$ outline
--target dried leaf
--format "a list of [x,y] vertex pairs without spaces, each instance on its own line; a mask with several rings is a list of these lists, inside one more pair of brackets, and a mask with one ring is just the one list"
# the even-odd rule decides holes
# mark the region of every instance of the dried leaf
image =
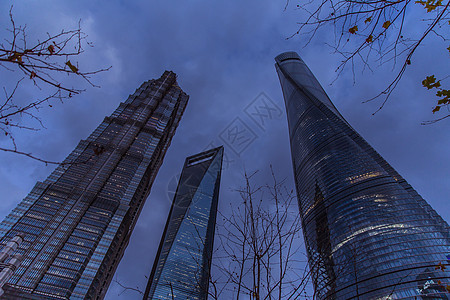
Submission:
[[450,104],[450,90],[442,89],[437,91],[436,94],[437,97],[443,97],[442,99],[438,100],[438,105],[446,105]]
[[354,26],[349,29],[350,34],[351,33],[352,34],[356,34],[356,31],[358,31],[358,27],[356,25]]
[[36,74],[33,70],[30,74],[30,79],[33,79],[36,75]]
[[[434,113],[440,110],[440,106],[436,106],[432,111],[432,113]],[[438,269],[439,269],[439,267],[435,267]]]
[[368,17],[364,22],[365,24],[371,22],[372,18],[371,20],[371,17]]
[[9,56],[8,59],[8,60],[12,61],[16,61],[16,60],[20,63],[22,63],[22,54],[18,53],[19,52],[14,52],[13,55]]
[[391,24],[391,22],[389,21],[385,21],[382,26],[383,28],[387,29]]
[[49,45],[48,48],[47,48],[50,53],[51,56],[53,54],[55,50],[53,45]]
[[76,73],[78,72],[78,68],[73,65],[70,61],[69,59],[65,64],[70,68],[72,72]]
[[[423,5],[427,12],[430,12],[436,9],[437,7],[442,6],[442,0],[426,0],[428,1],[421,0],[417,0],[419,1],[415,1],[415,3]],[[450,25],[450,22],[449,23]]]
[[[439,269],[443,271],[446,269],[445,265],[440,262],[436,267],[435,265],[435,270],[438,270]],[[440,107],[437,106],[433,111],[434,114],[435,110],[438,111],[439,111]]]
[[440,97],[444,96],[446,97],[450,97],[450,90],[442,89],[444,90],[437,91],[436,96]]
[[369,36],[366,40],[367,43],[369,43],[373,42],[373,37],[374,36],[370,35]]

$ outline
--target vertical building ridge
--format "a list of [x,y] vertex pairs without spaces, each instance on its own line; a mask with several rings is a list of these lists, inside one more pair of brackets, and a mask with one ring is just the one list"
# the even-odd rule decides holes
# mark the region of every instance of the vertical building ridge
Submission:
[[450,258],[450,245],[449,226],[431,207],[348,123],[339,113],[308,67],[295,52],[287,52],[275,57],[276,68],[282,87],[287,113],[294,175],[309,262],[317,299],[410,299],[414,297],[421,299],[449,299],[446,285],[450,285],[450,273],[444,268],[438,268]]
[[0,245],[4,245],[11,237],[19,233],[24,235],[24,241],[17,252],[25,257],[6,287],[7,299],[102,299],[128,243],[129,238],[180,120],[189,98],[176,83],[176,74],[166,70],[161,78],[144,82],[138,89],[95,129],[87,139],[81,140],[72,153],[51,174],[44,182],[38,182],[30,193],[5,219],[0,225]]

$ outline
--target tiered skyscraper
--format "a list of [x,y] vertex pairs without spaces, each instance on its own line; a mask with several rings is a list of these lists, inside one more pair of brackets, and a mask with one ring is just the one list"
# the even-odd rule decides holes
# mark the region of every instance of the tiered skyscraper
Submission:
[[223,146],[187,158],[184,165],[158,251],[144,296],[144,300],[151,299],[164,300],[181,299],[204,300],[208,299],[208,288],[214,238],[223,153]]
[[317,299],[450,299],[450,273],[445,266],[450,258],[450,245],[449,226],[422,198],[341,116],[309,69],[295,52],[287,52],[276,57],[276,68],[281,82],[287,113],[294,174],[308,257]]
[[166,71],[159,79],[146,82],[108,117],[99,126],[86,140],[82,140],[75,149],[55,171],[43,182],[38,182],[30,193],[6,218],[0,225],[0,247],[4,245],[19,233],[25,238],[20,245],[18,253],[23,255],[23,261],[5,287],[4,299],[100,299],[104,296],[118,264],[128,243],[129,238],[182,115],[189,97],[178,86],[174,72]]

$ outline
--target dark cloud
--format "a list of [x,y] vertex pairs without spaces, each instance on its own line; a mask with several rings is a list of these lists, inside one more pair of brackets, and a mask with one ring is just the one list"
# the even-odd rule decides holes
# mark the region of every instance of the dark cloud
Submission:
[[[424,72],[428,72],[430,66],[439,66],[439,54],[432,43],[421,49],[421,56],[428,51],[436,51],[422,61],[413,65],[384,109],[372,116],[381,102],[360,104],[384,87],[392,70],[387,65],[374,73],[357,73],[357,83],[353,85],[352,73],[348,70],[331,86],[339,60],[323,42],[331,32],[322,32],[308,48],[302,48],[302,37],[285,38],[294,33],[301,14],[291,6],[284,12],[284,4],[270,1],[251,1],[236,3],[228,1],[207,2],[203,1],[178,2],[174,1],[109,1],[104,3],[89,1],[66,2],[41,1],[14,3],[14,14],[18,23],[26,23],[30,30],[30,38],[60,29],[74,27],[81,18],[83,28],[94,47],[87,47],[86,52],[79,61],[80,68],[91,69],[112,65],[112,69],[93,78],[102,88],[86,87],[87,91],[64,104],[55,104],[53,108],[46,107],[38,112],[47,127],[39,132],[16,132],[17,142],[22,149],[50,160],[61,160],[107,116],[145,80],[159,77],[166,68],[177,73],[180,86],[191,96],[190,101],[155,182],[116,274],[116,279],[125,285],[144,289],[150,271],[170,205],[170,182],[181,170],[185,157],[203,150],[212,143],[217,146],[224,143],[220,135],[237,117],[246,124],[257,137],[238,156],[225,144],[229,162],[223,173],[219,208],[224,209],[238,197],[232,190],[240,186],[243,170],[261,170],[261,181],[269,178],[268,168],[271,163],[279,176],[286,179],[289,186],[293,186],[289,144],[282,94],[274,66],[274,57],[281,52],[289,50],[298,51],[341,112],[358,132],[398,170],[447,221],[450,215],[445,207],[450,188],[448,181],[449,160],[446,151],[450,146],[447,121],[430,126],[421,126],[419,122],[433,118],[427,92],[419,86]],[[37,180],[43,180],[54,169],[23,157],[0,152],[0,178],[2,193],[0,212],[2,218],[28,193]],[[263,130],[245,113],[245,109],[262,91],[284,112],[281,117],[272,119]],[[112,283],[106,299],[141,299],[140,294],[131,291],[123,292],[117,284]],[[0,5],[3,13],[0,23],[2,37],[8,33],[2,29],[8,27],[7,11],[12,2],[5,2]],[[37,91],[28,86],[19,96],[31,98]],[[10,76],[2,70],[0,74],[4,86],[12,83]]]

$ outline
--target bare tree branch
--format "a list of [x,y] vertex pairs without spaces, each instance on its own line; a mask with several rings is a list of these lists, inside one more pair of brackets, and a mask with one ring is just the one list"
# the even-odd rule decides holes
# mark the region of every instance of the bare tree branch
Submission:
[[[406,72],[407,68],[416,56],[417,50],[432,33],[448,46],[447,42],[450,40],[448,36],[450,23],[449,0],[421,0],[417,1],[403,0],[312,0],[296,6],[306,14],[306,19],[299,23],[299,28],[290,38],[296,35],[307,35],[306,47],[321,29],[331,25],[334,29],[335,39],[333,44],[326,43],[335,53],[340,55],[343,59],[336,70],[338,78],[349,63],[355,80],[355,65],[361,64],[363,73],[366,69],[372,70],[371,65],[375,63],[381,65],[391,63],[394,71],[398,61],[402,62],[400,69],[394,73],[394,77],[386,87],[373,97],[363,102],[369,102],[382,97],[381,104],[374,114],[384,107]],[[428,17],[413,20],[419,31],[405,31],[406,18],[410,10],[418,10],[419,6]],[[441,107],[450,105],[448,97],[450,90],[441,88],[435,93],[439,98],[432,113],[439,111]],[[421,124],[430,124],[448,118],[444,116]],[[450,53],[450,47],[442,50]],[[406,34],[418,36],[406,37]],[[423,83],[424,87],[430,88]]]
[[[46,37],[42,40],[28,38],[26,25],[16,25],[12,12],[12,5],[9,12],[11,28],[6,30],[11,34],[0,45],[0,64],[2,72],[21,72],[24,76],[17,80],[10,92],[3,86],[5,96],[0,98],[0,131],[10,138],[12,148],[0,148],[0,151],[13,152],[46,163],[56,163],[39,158],[23,151],[19,151],[14,140],[14,130],[23,129],[36,131],[44,127],[43,122],[36,112],[44,105],[52,106],[51,102],[55,100],[64,101],[84,91],[84,89],[71,86],[60,78],[64,75],[70,79],[80,78],[93,87],[99,87],[91,81],[91,76],[109,70],[110,67],[87,71],[78,66],[76,59],[84,52],[84,45],[90,46],[86,35],[81,29],[80,20],[77,28],[69,30],[63,30],[55,34],[46,33]],[[21,99],[15,102],[17,93],[21,86],[25,84],[29,79],[38,90],[43,90],[49,94],[39,99]],[[37,127],[24,125],[24,117],[37,122]]]

